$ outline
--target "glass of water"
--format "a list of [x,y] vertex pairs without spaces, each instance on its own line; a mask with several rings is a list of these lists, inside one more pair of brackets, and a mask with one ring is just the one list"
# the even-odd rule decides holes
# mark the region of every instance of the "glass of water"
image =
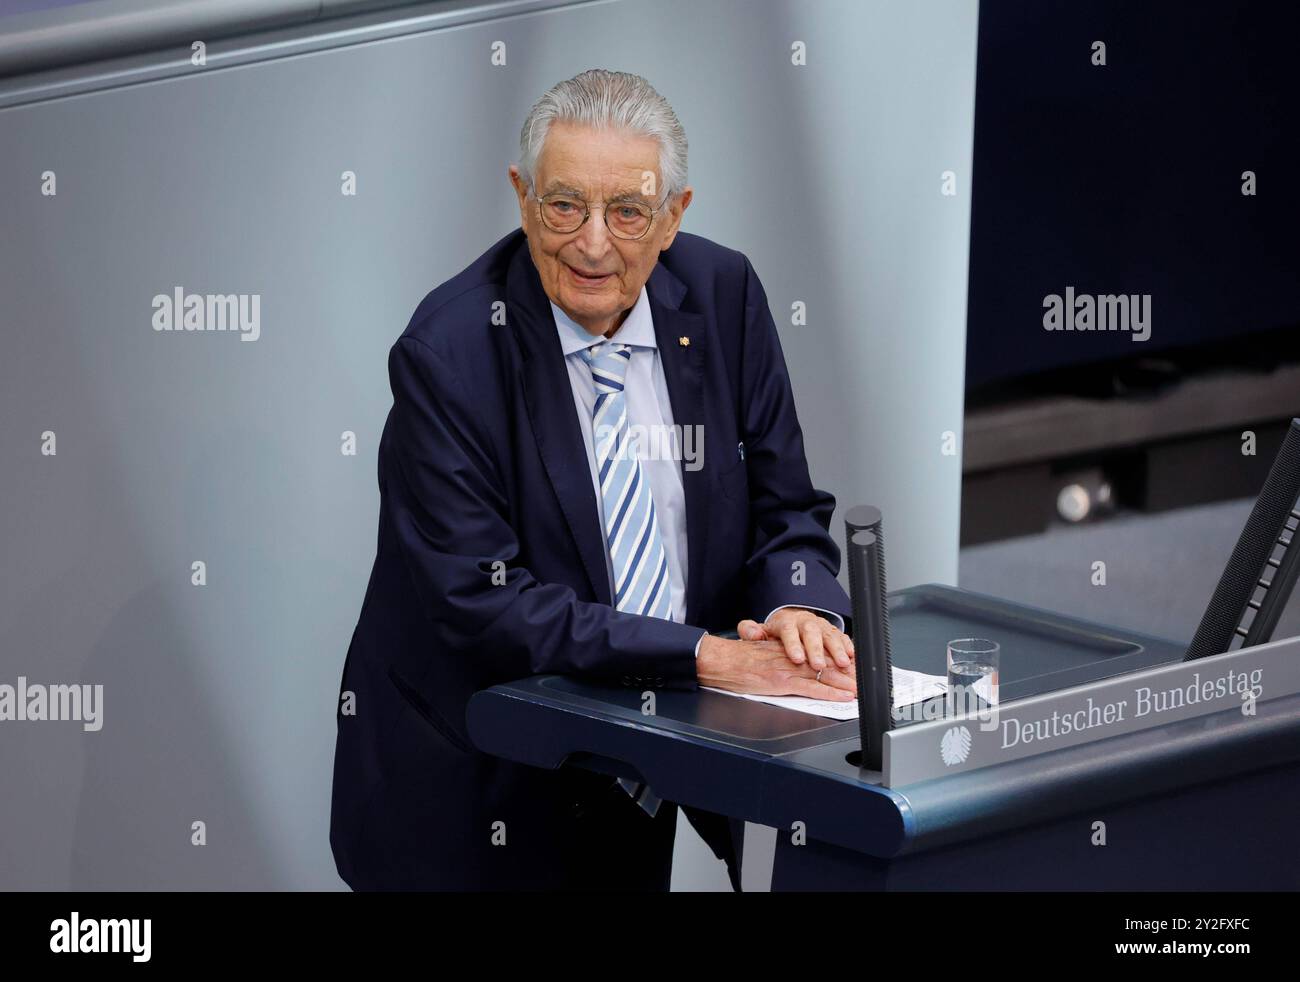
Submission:
[[990,709],[998,704],[998,680],[1001,645],[988,639],[966,638],[949,641],[947,648],[947,678],[948,686],[947,707],[952,714],[973,713]]

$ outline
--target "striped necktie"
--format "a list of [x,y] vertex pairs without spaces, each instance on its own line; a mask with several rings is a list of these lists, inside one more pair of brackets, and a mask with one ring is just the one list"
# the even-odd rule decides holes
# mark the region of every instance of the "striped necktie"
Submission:
[[[643,615],[673,619],[666,556],[656,517],[652,492],[634,447],[630,446],[624,384],[632,350],[624,343],[600,342],[581,352],[592,373],[596,394],[593,410],[593,440],[600,483],[606,538],[613,573],[615,609]],[[620,778],[619,783],[650,816],[656,815],[661,800],[643,783]]]

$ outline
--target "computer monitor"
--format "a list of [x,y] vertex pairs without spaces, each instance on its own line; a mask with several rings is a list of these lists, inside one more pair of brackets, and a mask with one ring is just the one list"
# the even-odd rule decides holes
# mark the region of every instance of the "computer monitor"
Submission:
[[1300,518],[1300,418],[1293,418],[1284,440],[1184,658],[1188,661],[1224,653],[1236,647],[1254,646],[1269,641],[1300,573],[1300,546],[1293,544]]

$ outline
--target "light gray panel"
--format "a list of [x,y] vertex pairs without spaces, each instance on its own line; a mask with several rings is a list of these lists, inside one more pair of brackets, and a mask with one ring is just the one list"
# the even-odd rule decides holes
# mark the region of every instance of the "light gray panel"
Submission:
[[[524,113],[550,84],[594,65],[642,72],[676,105],[691,141],[695,201],[683,227],[748,253],[763,279],[786,348],[816,479],[846,506],[864,500],[882,506],[889,531],[891,587],[955,579],[960,459],[939,454],[941,431],[960,433],[976,4],[629,2],[552,10],[0,110],[0,324],[5,342],[0,379],[0,681],[104,683],[104,729],[90,734],[71,722],[0,722],[0,888],[337,888],[327,838],[336,687],[373,556],[377,510],[375,449],[389,403],[385,355],[425,291],[459,270],[518,221],[506,179]],[[152,331],[150,298],[180,286],[191,292],[261,294],[261,339]],[[710,885],[716,863],[678,867],[678,886]],[[809,326],[788,325],[792,301],[808,302]],[[939,195],[941,171],[957,172],[958,196]],[[341,171],[357,172],[359,196],[340,195]],[[208,586],[189,585],[192,561],[208,563]],[[208,846],[190,846],[192,821],[207,822]],[[807,42],[808,66],[790,65],[790,44]],[[39,453],[44,430],[57,431],[57,457]],[[43,171],[57,173],[58,196],[39,194]],[[358,455],[339,453],[342,431],[357,433]],[[495,40],[507,43],[507,67],[488,60]]]

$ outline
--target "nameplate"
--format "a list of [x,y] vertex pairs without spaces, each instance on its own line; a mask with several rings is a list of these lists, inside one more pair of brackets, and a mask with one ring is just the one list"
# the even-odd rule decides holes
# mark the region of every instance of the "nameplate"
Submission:
[[1256,715],[1259,703],[1300,693],[1300,636],[1189,662],[1179,662],[1011,702],[983,712],[967,713],[910,725],[886,733],[883,751],[883,785],[896,787],[993,766],[1210,714],[1236,712],[1248,719]]

